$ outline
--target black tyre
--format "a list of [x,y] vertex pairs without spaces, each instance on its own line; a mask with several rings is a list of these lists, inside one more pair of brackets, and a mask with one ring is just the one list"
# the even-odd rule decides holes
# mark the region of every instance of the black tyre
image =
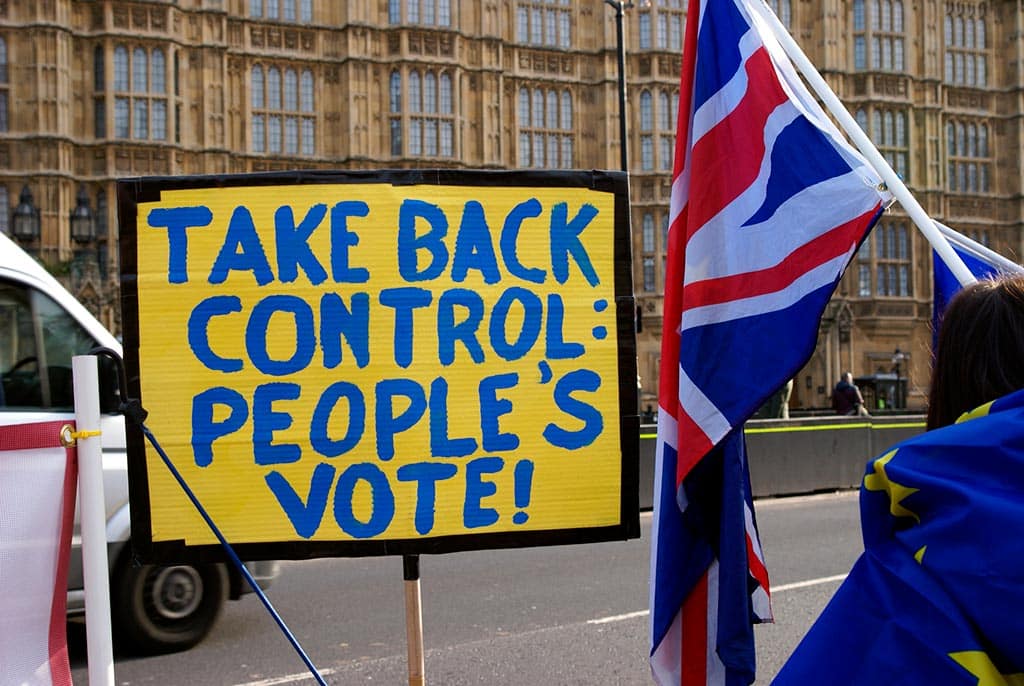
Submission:
[[190,648],[203,639],[213,626],[224,603],[228,586],[227,572],[222,565],[208,565],[132,566],[128,559],[122,559],[112,579],[111,590],[112,617],[115,634],[120,644],[132,651],[147,654],[173,652]]

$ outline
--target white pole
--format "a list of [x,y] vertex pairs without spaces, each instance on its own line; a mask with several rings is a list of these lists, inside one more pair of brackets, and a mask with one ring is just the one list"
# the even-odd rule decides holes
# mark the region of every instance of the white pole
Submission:
[[952,242],[958,244],[967,251],[972,253],[990,263],[999,270],[1008,274],[1024,273],[1024,267],[995,252],[981,244],[942,223],[935,221],[936,225],[944,236]]
[[758,16],[768,22],[773,34],[828,110],[838,121],[846,133],[887,185],[888,189],[901,204],[912,220],[962,285],[969,285],[977,280],[936,227],[929,216],[916,200],[899,177],[856,122],[773,12],[760,0],[751,0],[752,4],[757,3]]
[[88,676],[90,686],[114,686],[114,673],[106,532],[106,522],[100,427],[97,357],[90,355],[72,357],[74,391],[79,477],[79,501],[82,556],[86,610]]

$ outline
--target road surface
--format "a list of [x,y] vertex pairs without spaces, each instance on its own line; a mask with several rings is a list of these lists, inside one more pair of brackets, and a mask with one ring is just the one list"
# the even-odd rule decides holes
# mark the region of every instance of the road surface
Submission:
[[[422,558],[421,564],[427,684],[512,684],[516,685],[593,684],[648,685],[648,568],[651,518],[649,512],[641,517],[641,540],[587,545],[464,553]],[[329,684],[407,684],[403,581],[400,557],[287,562],[269,597]],[[862,551],[856,493],[757,501],[756,509],[772,583],[776,625],[757,626],[758,684],[768,684]],[[268,686],[316,683],[254,595],[229,603],[212,633],[197,647],[184,653],[145,658],[117,655],[115,674],[118,686],[157,684],[164,686]],[[87,684],[83,627],[70,629],[74,681],[79,685]]]

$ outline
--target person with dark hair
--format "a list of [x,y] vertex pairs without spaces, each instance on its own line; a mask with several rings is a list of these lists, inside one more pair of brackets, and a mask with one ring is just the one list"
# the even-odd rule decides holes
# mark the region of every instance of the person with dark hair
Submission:
[[948,305],[940,329],[929,402],[927,428],[933,429],[952,424],[963,414],[985,403],[1024,387],[1024,276],[997,280],[982,280],[961,290]]
[[860,494],[864,553],[775,680],[775,684],[996,684],[1024,682],[1024,545],[1024,363],[1024,275],[1013,275],[967,286],[950,302],[941,325],[929,398],[928,431],[895,446],[868,464]]

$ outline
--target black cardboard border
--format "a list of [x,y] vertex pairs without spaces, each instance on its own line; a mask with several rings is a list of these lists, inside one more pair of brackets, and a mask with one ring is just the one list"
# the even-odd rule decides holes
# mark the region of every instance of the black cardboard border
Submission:
[[[467,170],[425,169],[421,170],[314,170],[232,175],[133,178],[117,180],[117,193],[120,235],[122,331],[130,396],[142,400],[139,376],[139,345],[137,268],[137,207],[142,203],[158,201],[163,191],[189,189],[272,185],[390,183],[394,185],[457,185],[491,187],[582,187],[615,194],[614,283],[618,348],[619,419],[622,466],[620,522],[614,526],[536,531],[484,533],[397,540],[292,541],[265,543],[244,543],[232,546],[241,559],[296,559],[445,553],[471,550],[588,543],[639,538],[639,423],[636,380],[637,370],[628,176],[623,172],[611,171]],[[135,557],[142,562],[226,561],[228,557],[219,545],[185,546],[183,541],[153,542],[146,458],[146,442],[140,428],[127,423],[128,468],[132,524],[131,540]]]

